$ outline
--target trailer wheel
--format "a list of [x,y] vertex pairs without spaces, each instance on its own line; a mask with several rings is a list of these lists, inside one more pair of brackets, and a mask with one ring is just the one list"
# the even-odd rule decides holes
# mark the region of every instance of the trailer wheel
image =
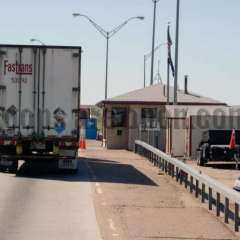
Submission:
[[69,170],[71,174],[77,174],[78,173],[78,169],[73,169]]
[[2,166],[0,166],[0,172],[6,172],[7,168],[8,167]]
[[205,166],[205,162],[206,162],[204,158],[202,156],[199,161],[199,165],[201,166]]

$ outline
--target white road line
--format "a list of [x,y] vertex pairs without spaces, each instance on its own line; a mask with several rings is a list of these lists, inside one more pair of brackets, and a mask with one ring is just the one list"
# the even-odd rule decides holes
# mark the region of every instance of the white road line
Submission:
[[120,235],[116,233],[113,233],[112,236],[114,237],[118,237]]
[[96,190],[98,194],[102,194],[103,192],[101,188],[102,187],[97,187]]
[[109,223],[109,226],[111,230],[115,232],[116,230],[116,228],[112,219],[108,219]]

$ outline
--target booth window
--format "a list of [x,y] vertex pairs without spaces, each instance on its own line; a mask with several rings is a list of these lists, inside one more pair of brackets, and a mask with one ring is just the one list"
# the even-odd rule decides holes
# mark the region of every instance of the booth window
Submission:
[[142,119],[156,119],[156,108],[143,108],[142,111]]
[[141,114],[142,124],[142,128],[156,128],[157,126],[157,120],[156,122],[157,116],[157,109],[155,108],[142,108]]
[[112,108],[112,112],[111,116],[112,122],[112,127],[126,127],[127,119],[127,109],[125,108]]

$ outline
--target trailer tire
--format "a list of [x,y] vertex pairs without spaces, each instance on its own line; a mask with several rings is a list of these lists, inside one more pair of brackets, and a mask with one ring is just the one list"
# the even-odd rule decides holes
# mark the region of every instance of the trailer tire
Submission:
[[203,159],[202,155],[199,161],[199,166],[205,167],[203,166],[205,166],[205,162],[206,162],[204,158]]
[[0,172],[6,172],[7,168],[8,167],[2,166],[0,166]]
[[72,169],[71,168],[70,173],[75,175],[76,174],[78,173],[78,169]]
[[205,166],[205,162],[206,163],[204,156],[203,158],[203,150],[202,150],[198,152],[197,161],[197,165],[201,166]]

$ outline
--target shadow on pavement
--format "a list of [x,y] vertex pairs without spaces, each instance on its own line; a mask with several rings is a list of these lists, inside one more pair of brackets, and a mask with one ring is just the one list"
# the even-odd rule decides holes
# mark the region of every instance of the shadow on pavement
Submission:
[[128,164],[121,164],[118,162],[99,159],[94,159],[82,158],[79,161],[79,169],[78,173],[74,173],[67,171],[59,170],[57,166],[57,162],[53,162],[23,163],[17,172],[16,177],[21,178],[29,178],[47,180],[65,181],[72,182],[100,182],[113,183],[132,184],[154,186],[159,186],[145,175],[139,171],[133,166]]
[[58,162],[56,161],[40,161],[38,162],[24,162],[19,168],[16,174],[16,177],[19,178],[39,179],[44,180],[52,180],[59,181],[74,182],[89,181],[89,175],[88,170],[86,166],[86,164],[82,164],[79,162],[78,172],[76,173],[70,170],[64,170],[58,169]]
[[83,158],[83,159],[90,168],[92,172],[91,174],[94,174],[92,182],[93,181],[101,182],[114,183],[133,184],[142,185],[157,186],[157,184],[155,183],[149,178],[133,166],[128,164],[122,164],[118,162],[115,162],[106,160],[106,161],[99,159],[95,159]]

